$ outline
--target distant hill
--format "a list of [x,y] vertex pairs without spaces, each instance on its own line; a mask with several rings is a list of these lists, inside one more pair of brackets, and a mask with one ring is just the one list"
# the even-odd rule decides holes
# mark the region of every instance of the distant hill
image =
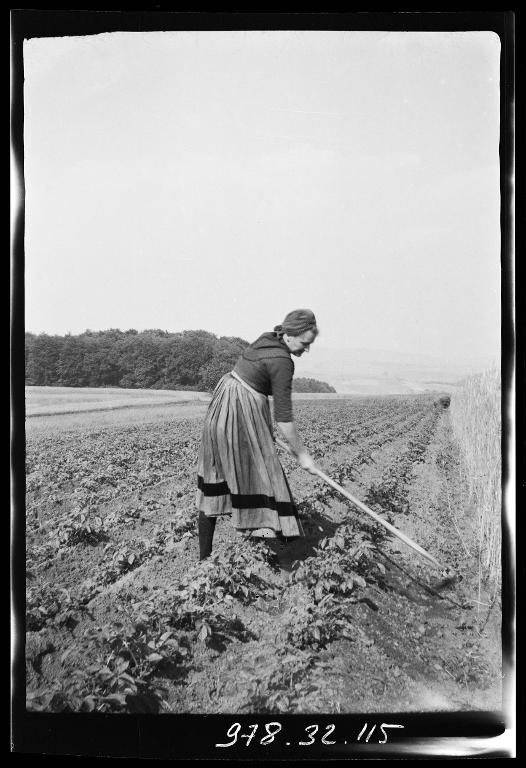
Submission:
[[339,393],[356,394],[408,394],[447,389],[451,392],[466,375],[486,370],[490,365],[491,359],[472,359],[464,361],[447,361],[435,356],[383,350],[359,349],[334,349],[313,346],[311,353],[296,363],[296,375],[323,379],[331,384]]

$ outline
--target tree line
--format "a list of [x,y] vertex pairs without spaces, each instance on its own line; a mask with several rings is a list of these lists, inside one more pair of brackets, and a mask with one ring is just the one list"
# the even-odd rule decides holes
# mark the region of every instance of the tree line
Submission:
[[336,393],[335,388],[328,384],[328,383],[311,378],[305,378],[299,377],[293,379],[293,389],[295,392],[312,393]]
[[[201,390],[211,391],[223,375],[232,369],[248,342],[238,337],[219,337],[205,330],[190,330],[174,333],[157,329],[143,331],[111,329],[102,331],[87,331],[78,335],[25,334],[25,380],[27,385],[42,386],[103,387]],[[328,384],[311,379],[294,379],[294,391],[335,392]]]

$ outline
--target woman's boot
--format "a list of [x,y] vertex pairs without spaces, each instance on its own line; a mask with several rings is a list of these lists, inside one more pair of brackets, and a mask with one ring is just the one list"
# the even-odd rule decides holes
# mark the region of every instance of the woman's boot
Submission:
[[217,517],[209,517],[202,511],[200,511],[198,521],[199,546],[200,552],[200,559],[201,561],[205,559],[211,554],[213,538]]

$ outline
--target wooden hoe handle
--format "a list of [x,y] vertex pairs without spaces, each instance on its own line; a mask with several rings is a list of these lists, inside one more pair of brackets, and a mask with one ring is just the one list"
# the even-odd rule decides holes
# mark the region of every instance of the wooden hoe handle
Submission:
[[[424,557],[439,568],[444,569],[434,557],[415,542],[388,522],[351,494],[344,488],[330,478],[321,470],[316,468],[315,473],[327,484],[339,492],[361,510],[367,514],[414,550]],[[286,450],[289,454],[294,455],[292,449],[283,441],[276,437],[276,443]]]

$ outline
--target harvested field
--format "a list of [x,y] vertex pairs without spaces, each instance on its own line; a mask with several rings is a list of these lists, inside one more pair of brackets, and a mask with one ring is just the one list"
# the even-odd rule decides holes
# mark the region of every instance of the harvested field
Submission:
[[501,710],[501,602],[480,590],[475,543],[476,518],[462,474],[448,410],[433,408],[433,396],[404,396],[295,399],[296,418],[305,442],[324,471],[460,575],[456,582],[436,591],[441,573],[311,475],[299,470],[287,454],[281,455],[307,534],[307,539],[286,545],[247,541],[237,536],[227,520],[218,523],[212,559],[199,565],[194,492],[198,446],[206,403],[177,404],[27,419],[27,605],[26,630],[27,708],[36,711],[165,712],[182,713],[318,712],[327,713],[471,710]]
[[209,396],[202,392],[166,390],[137,389],[50,387],[27,386],[26,391],[26,417],[58,415],[134,407],[157,406],[177,403],[181,404],[190,402],[209,401]]

